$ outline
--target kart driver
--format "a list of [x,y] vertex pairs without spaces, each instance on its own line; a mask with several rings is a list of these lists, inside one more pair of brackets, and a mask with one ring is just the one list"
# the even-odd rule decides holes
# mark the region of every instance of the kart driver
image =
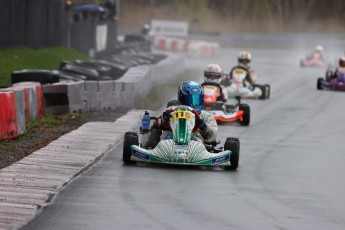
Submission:
[[[217,123],[213,115],[207,112],[202,110],[203,102],[203,91],[201,85],[193,81],[187,81],[178,86],[178,100],[181,105],[189,106],[197,111],[201,118],[202,119],[195,119],[195,124],[198,128],[196,132],[192,133],[192,140],[203,142],[212,142],[216,141],[218,128]],[[171,105],[163,114],[162,119],[162,123],[160,127],[152,126],[151,133],[144,133],[142,136],[142,142],[144,147],[154,149],[160,140],[173,139],[173,135],[168,129],[169,115],[169,111],[172,107]]]
[[330,75],[327,79],[327,71],[326,74],[326,79],[332,80],[331,79],[337,78],[339,72],[340,72],[344,73],[345,71],[345,57],[344,55],[340,57],[339,60],[339,67],[337,68],[336,69],[334,72],[330,71]]
[[223,72],[221,68],[218,64],[209,64],[204,71],[204,82],[207,83],[214,83],[219,84],[219,85],[221,88],[221,95],[218,96],[217,101],[219,101],[226,102],[228,99],[228,93],[225,86],[221,85],[220,85],[223,79]]
[[251,68],[250,64],[251,60],[251,54],[246,51],[241,51],[238,56],[238,65],[232,68],[228,76],[223,80],[223,85],[227,86],[227,89],[229,97],[234,97],[238,95],[250,98],[256,98],[261,96],[262,92],[260,88],[255,87],[256,81],[256,75],[255,71]]
[[307,58],[307,60],[311,60],[324,61],[323,54],[322,55],[323,51],[323,47],[321,45],[317,45],[315,48],[314,52],[310,54]]
[[[178,100],[181,105],[185,105],[190,107],[196,110],[199,114],[202,119],[195,119],[195,124],[198,128],[196,132],[192,134],[192,138],[198,141],[203,142],[212,142],[216,141],[218,129],[217,123],[213,115],[208,112],[202,110],[203,102],[203,91],[201,85],[196,82],[192,81],[186,81],[181,84],[178,88]],[[163,132],[162,139],[172,138],[172,133],[165,131],[167,132]],[[163,117],[165,116],[163,112]],[[167,110],[169,110],[170,106]]]

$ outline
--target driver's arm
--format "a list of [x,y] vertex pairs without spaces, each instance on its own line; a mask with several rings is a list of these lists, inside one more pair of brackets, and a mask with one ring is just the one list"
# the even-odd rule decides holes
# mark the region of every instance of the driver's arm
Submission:
[[230,86],[232,82],[232,75],[233,69],[231,69],[230,73],[223,79],[221,84],[225,86]]
[[206,125],[206,129],[202,130],[199,129],[199,131],[202,136],[205,140],[205,141],[210,142],[216,141],[218,129],[218,126],[216,121],[212,114],[206,112],[202,112],[202,117]]
[[247,75],[246,73],[245,81],[247,81],[253,88],[254,84],[254,83],[250,75],[250,73],[248,69],[247,71]]

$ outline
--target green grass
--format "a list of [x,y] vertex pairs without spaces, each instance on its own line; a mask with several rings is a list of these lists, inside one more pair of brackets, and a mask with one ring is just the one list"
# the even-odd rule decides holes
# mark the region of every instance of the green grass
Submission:
[[31,119],[26,122],[26,134],[29,133],[33,132],[36,129],[40,127],[44,127],[46,128],[51,127],[55,125],[56,125],[57,121],[56,116],[52,115],[47,115],[49,116],[44,117],[41,119]]
[[10,77],[12,72],[17,70],[26,69],[47,69],[49,70],[58,69],[60,61],[63,60],[72,61],[78,59],[88,59],[88,57],[72,49],[64,47],[59,47],[38,49],[34,49],[23,47],[19,47],[21,48],[17,48],[2,50],[0,52],[0,85],[7,86],[11,85],[11,81]]
[[167,101],[173,97],[177,95],[177,90],[179,85],[183,82],[192,80],[197,81],[201,79],[202,75],[201,71],[200,71],[193,69],[188,69],[181,74],[175,77],[174,80],[169,83],[162,85],[158,85],[153,87],[150,92],[146,97],[146,98],[138,102],[136,106],[137,109],[156,110],[163,106],[163,103]]

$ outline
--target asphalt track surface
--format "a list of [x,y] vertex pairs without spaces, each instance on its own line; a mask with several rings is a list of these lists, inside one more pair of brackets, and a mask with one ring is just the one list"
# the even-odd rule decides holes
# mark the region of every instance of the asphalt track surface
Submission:
[[[324,75],[325,69],[302,69],[298,66],[299,58],[294,50],[286,49],[261,49],[251,49],[253,56],[253,67],[258,75],[258,82],[271,84],[272,91],[270,100],[243,100],[251,106],[251,122],[249,127],[230,125],[219,126],[219,138],[223,141],[229,136],[239,137],[241,142],[240,163],[237,171],[223,171],[218,169],[196,168],[189,169],[141,164],[134,166],[124,166],[122,162],[122,144],[117,146],[95,165],[69,183],[43,211],[23,229],[219,229],[345,229],[345,166],[344,134],[345,128],[345,92],[316,91],[316,78]],[[211,62],[218,62],[227,71],[235,61],[239,49],[226,49],[221,52],[219,60],[188,60],[187,66],[202,67]]]

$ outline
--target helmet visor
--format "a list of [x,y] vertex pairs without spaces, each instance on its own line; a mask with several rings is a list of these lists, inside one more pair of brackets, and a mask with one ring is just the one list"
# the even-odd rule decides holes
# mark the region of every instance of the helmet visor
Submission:
[[205,77],[212,80],[217,80],[221,78],[221,75],[219,74],[212,74],[208,73],[204,75],[206,76]]
[[239,62],[245,64],[249,64],[250,62],[250,60],[246,59],[240,59]]
[[193,94],[191,95],[183,95],[182,98],[183,102],[182,104],[189,106],[195,109],[199,112],[200,112],[201,107],[203,104],[203,95],[201,94]]

